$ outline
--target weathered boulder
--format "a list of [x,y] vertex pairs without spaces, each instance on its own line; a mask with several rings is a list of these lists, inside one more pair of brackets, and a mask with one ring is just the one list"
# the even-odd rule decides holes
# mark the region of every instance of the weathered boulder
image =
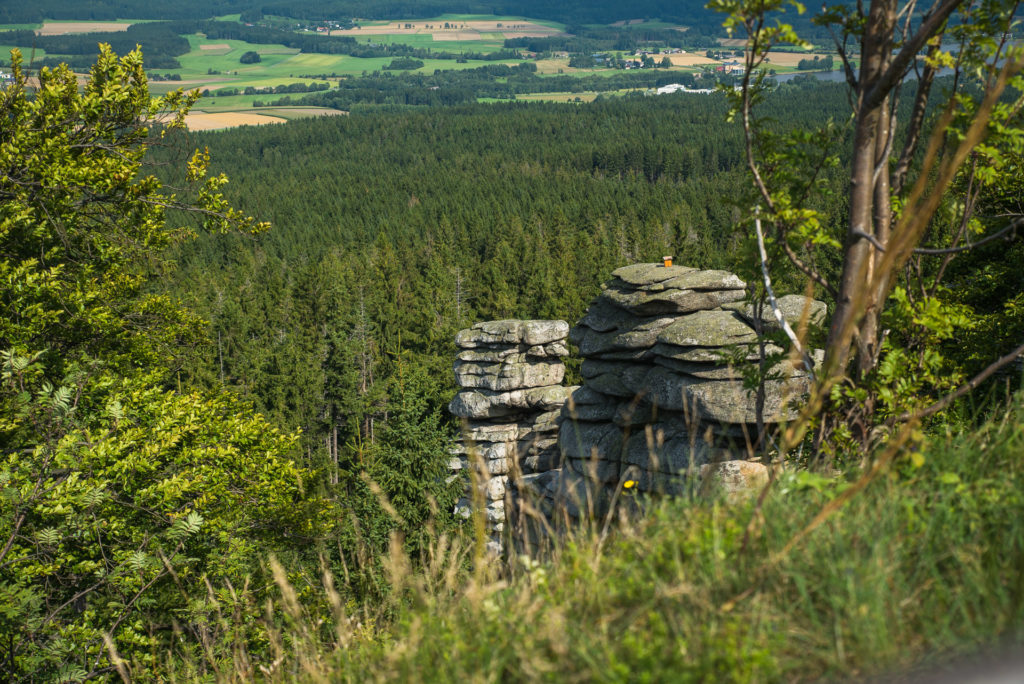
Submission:
[[743,289],[718,290],[666,289],[658,291],[623,289],[609,286],[599,296],[614,305],[634,314],[644,316],[672,314],[682,314],[717,308],[726,303],[738,301],[744,298]]
[[611,276],[631,285],[642,287],[665,281],[675,277],[683,276],[697,270],[695,268],[677,265],[665,268],[661,263],[639,263],[625,266],[612,270]]
[[472,421],[465,424],[461,436],[463,442],[504,442],[518,440],[523,434],[524,428],[516,423],[501,423],[479,422]]
[[644,349],[652,347],[656,343],[659,332],[673,322],[673,317],[651,317],[635,318],[631,322],[623,323],[621,327],[605,332],[599,332],[587,327],[581,326],[574,327],[570,333],[570,340],[578,345],[581,356],[587,357],[602,356],[614,351]]
[[532,357],[554,357],[558,358],[568,356],[570,351],[562,339],[558,341],[546,344],[530,346],[526,351],[526,355]]
[[508,476],[500,475],[490,478],[487,482],[484,489],[484,493],[489,501],[497,501],[503,499],[508,481]]
[[[562,406],[573,389],[560,386],[566,370],[561,359],[570,352],[565,343],[569,325],[563,321],[503,320],[479,323],[457,334],[456,343],[460,348],[453,370],[460,391],[448,406],[455,416],[465,419],[461,439],[450,451],[459,458],[453,461],[451,478],[462,479],[468,488],[475,484],[486,501],[486,521],[489,538],[487,548],[498,554],[503,550],[503,534],[509,514],[505,507],[506,495],[515,509],[513,479],[526,473],[558,467],[562,458],[557,446],[557,428]],[[465,516],[471,496],[455,510],[457,515]],[[466,469],[476,474],[475,478],[466,478]]]
[[[800,295],[785,295],[777,299],[777,303],[785,321],[795,328],[799,324],[806,310],[808,317],[808,323],[813,326],[820,326],[824,324],[827,310],[826,304],[820,300],[816,300]],[[766,302],[761,314],[762,323],[765,331],[775,331],[782,329],[770,307]],[[723,308],[732,308],[753,326],[756,320],[753,303],[745,302],[737,305],[727,305]]]
[[[680,361],[726,365],[735,360],[751,362],[759,360],[759,355],[757,345],[747,345],[736,348],[706,347],[681,347],[665,343],[658,343],[651,350],[652,357],[658,357]],[[765,346],[765,355],[781,354],[785,350],[768,342]]]
[[757,494],[766,486],[770,478],[768,468],[762,463],[744,460],[731,460],[704,465],[701,469],[701,494],[710,497],[720,496],[731,502],[738,502]]
[[757,336],[754,330],[735,312],[720,310],[697,311],[689,315],[681,316],[660,331],[657,342],[680,347],[724,347],[732,345],[749,344],[757,342]]
[[667,368],[676,372],[702,379],[713,379],[717,380],[732,379],[742,379],[744,376],[742,367],[730,364],[722,365],[711,363],[706,363],[684,361],[659,356],[653,359],[654,363]]
[[575,387],[567,387],[557,385],[505,391],[497,391],[482,389],[460,391],[449,404],[449,411],[457,417],[475,419],[517,415],[525,411],[547,411],[561,407]]
[[563,415],[561,420],[601,422],[609,421],[615,416],[618,405],[618,401],[597,392],[592,388],[585,385],[573,392],[562,410]]
[[564,339],[568,332],[568,325],[565,321],[549,320],[501,320],[476,323],[472,328],[460,331],[456,337],[456,344],[463,348],[472,348],[489,345],[504,344],[524,344],[529,346],[544,345]]
[[573,472],[592,483],[612,484],[618,482],[620,474],[621,463],[617,460],[587,459],[570,459],[567,464]]
[[586,379],[587,385],[596,392],[609,396],[627,398],[635,396],[638,388],[643,386],[644,379],[651,367],[635,364],[625,363],[623,364],[609,364],[608,368],[599,374],[594,375]]
[[560,360],[544,358],[528,361],[515,357],[509,357],[497,363],[465,361],[455,361],[454,370],[457,383],[461,388],[481,388],[493,390],[508,390],[556,385],[562,381],[565,371],[564,365]]
[[619,460],[623,444],[623,433],[616,425],[609,423],[596,423],[566,420],[561,425],[558,444],[562,453],[569,459],[584,460],[596,459],[601,460]]
[[[756,401],[756,391],[746,389],[740,381],[711,381],[692,382],[686,386],[686,394],[696,407],[702,419],[713,422],[737,424],[744,423],[752,424],[757,422]],[[794,419],[797,415],[799,406],[809,388],[809,382],[804,378],[794,378],[786,381],[770,380],[765,383],[765,400],[763,410],[763,420],[767,423],[778,423]]]
[[660,283],[665,288],[702,291],[716,291],[745,290],[747,284],[737,276],[727,271],[719,270],[694,270],[688,273]]
[[[578,326],[588,328],[596,332],[609,332],[635,324],[636,316],[603,298],[598,298],[591,304],[583,318],[579,321]],[[578,343],[570,330],[570,340]]]

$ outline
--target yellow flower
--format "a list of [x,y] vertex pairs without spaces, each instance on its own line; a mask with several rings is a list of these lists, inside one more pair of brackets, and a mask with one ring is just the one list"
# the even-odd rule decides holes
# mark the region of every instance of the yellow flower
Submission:
[[623,488],[629,490],[627,489],[631,489],[636,486],[637,482],[634,480],[628,480],[623,483]]

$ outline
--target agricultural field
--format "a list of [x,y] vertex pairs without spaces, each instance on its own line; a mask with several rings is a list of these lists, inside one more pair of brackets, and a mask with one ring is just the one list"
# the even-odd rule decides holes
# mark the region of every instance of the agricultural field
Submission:
[[359,42],[386,44],[400,43],[419,48],[451,52],[491,52],[503,49],[505,40],[510,38],[564,36],[565,25],[554,22],[538,20],[523,17],[462,14],[445,14],[431,19],[391,21],[356,21],[357,28],[333,31],[331,35],[346,35],[355,37]]
[[795,69],[801,60],[805,60],[818,58],[823,59],[829,56],[827,53],[815,52],[799,52],[777,51],[769,51],[767,55],[770,65],[775,68],[780,67],[790,67]]
[[287,119],[249,112],[224,112],[212,113],[197,111],[188,114],[185,119],[186,126],[192,131],[216,130],[246,125],[263,125],[277,123],[284,123]]
[[36,30],[42,27],[42,23],[9,23],[7,24],[0,24],[0,31],[25,30]]
[[50,35],[62,35],[107,32],[126,31],[133,22],[127,21],[108,22],[94,21],[45,21],[41,28],[36,29],[37,35],[45,36]]
[[[231,39],[213,39],[199,33],[185,36],[191,50],[177,57],[180,67],[175,69],[154,68],[153,72],[162,76],[172,75],[180,80],[151,80],[151,91],[157,95],[179,88],[200,90],[205,95],[196,106],[191,125],[194,130],[210,130],[228,125],[259,125],[310,114],[287,111],[270,114],[265,107],[254,112],[254,105],[291,97],[295,103],[307,93],[242,93],[246,88],[268,90],[298,84],[334,87],[339,79],[385,71],[393,57],[360,58],[342,54],[301,53],[299,49],[277,44],[257,44]],[[332,35],[349,35],[364,43],[400,44],[429,51],[455,53],[486,53],[503,50],[506,38],[565,35],[566,25],[522,17],[464,14],[445,14],[434,18],[403,21],[356,21],[356,28],[331,31]],[[538,77],[570,76],[607,78],[622,75],[622,71],[604,67],[572,68],[566,55],[535,61]],[[123,19],[105,22],[49,22],[31,27],[42,35],[60,35],[65,33],[125,30],[135,21]],[[667,54],[673,66],[658,72],[694,73],[722,63],[697,52]],[[483,61],[427,58],[417,72],[430,74],[437,70],[462,70],[500,63],[514,65],[523,60]],[[522,94],[518,99],[557,102],[591,101],[598,96],[595,91]],[[779,52],[771,54],[771,67],[780,72],[792,71],[799,60],[815,56],[812,52]],[[656,20],[619,21],[618,26],[633,28],[670,29],[683,27]],[[258,63],[241,63],[241,56],[254,51],[261,57]],[[282,18],[280,28],[296,30],[296,22]],[[55,57],[37,49],[35,59]],[[237,22],[238,15],[227,15],[218,19]],[[228,89],[239,91],[237,95],[216,92]]]
[[520,94],[516,96],[516,101],[569,103],[582,102],[591,102],[599,96],[610,97],[616,97],[644,91],[635,89],[622,89],[611,91],[604,91],[600,93],[592,91],[576,92],[562,92],[534,93]]
[[[46,52],[42,48],[29,49],[22,47],[18,47],[22,54],[25,64],[28,65],[34,60],[41,60],[48,56]],[[10,53],[16,47],[11,45],[0,45],[0,63],[5,64],[10,64]]]
[[612,23],[610,26],[615,27],[620,27],[652,29],[675,29],[685,31],[686,27],[681,26],[677,24],[661,21],[656,19],[652,20],[638,19],[633,19],[629,20],[624,20]]
[[[255,44],[234,40],[210,40],[198,35],[189,35],[188,39],[192,48],[190,52],[178,58],[182,68],[157,71],[178,74],[183,80],[152,84],[165,90],[181,86],[197,87],[205,92],[229,87],[243,89],[247,87],[263,88],[289,84],[322,82],[322,79],[309,78],[316,75],[357,76],[367,72],[381,71],[392,62],[392,57],[360,58],[351,56],[313,53],[300,53],[298,49],[269,44]],[[459,63],[454,60],[424,59],[424,66],[416,71],[431,73],[436,69],[448,70],[476,68],[483,65],[496,63],[476,60]],[[254,64],[241,64],[240,55],[255,50],[262,60]],[[516,64],[519,60],[510,60],[502,63]]]
[[382,35],[404,36],[419,35],[430,35],[436,40],[471,41],[480,39],[482,34],[490,38],[544,37],[562,34],[565,28],[560,25],[518,17],[483,17],[476,15],[445,15],[434,19],[399,21],[361,25],[357,28],[335,31],[339,35],[365,36]]
[[189,130],[194,132],[212,130],[219,130],[247,125],[265,125],[277,123],[283,123],[289,120],[322,116],[339,115],[345,113],[337,110],[314,107],[278,107],[261,109],[257,112],[251,111],[193,111],[186,116],[185,123]]
[[704,54],[696,52],[688,52],[686,53],[665,55],[670,59],[674,67],[696,67],[709,66],[722,63],[722,61],[708,58]]

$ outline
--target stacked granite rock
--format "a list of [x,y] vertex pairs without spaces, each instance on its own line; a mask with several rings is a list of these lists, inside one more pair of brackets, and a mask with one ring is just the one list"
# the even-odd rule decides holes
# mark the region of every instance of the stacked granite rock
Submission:
[[[488,546],[494,552],[502,552],[502,536],[506,523],[506,504],[510,490],[510,476],[544,472],[558,467],[557,421],[564,403],[574,388],[560,385],[566,372],[562,359],[569,353],[565,341],[569,328],[565,321],[533,320],[503,320],[479,323],[458,333],[455,344],[460,348],[453,370],[460,390],[449,406],[450,413],[464,420],[462,434],[454,449],[452,469],[462,475],[468,475],[467,468],[476,467],[481,496],[486,503],[486,517],[490,539]],[[472,502],[471,489],[457,505],[456,512],[464,517],[470,516]]]
[[[631,479],[638,490],[676,493],[683,488],[687,475],[700,473],[700,466],[747,458],[749,445],[757,439],[757,394],[744,388],[744,367],[760,359],[757,326],[764,332],[780,327],[768,310],[757,316],[746,298],[745,283],[731,272],[654,264],[636,264],[618,269],[568,338],[580,347],[584,385],[573,393],[562,414],[559,443],[569,469],[586,478],[611,486]],[[762,419],[770,425],[792,418],[809,381],[802,363],[783,360],[774,369],[779,378],[766,383]],[[812,325],[820,322],[825,313],[825,304],[799,296],[788,296],[778,300],[782,314],[795,327],[805,314]],[[783,349],[766,343],[766,355],[782,353]]]

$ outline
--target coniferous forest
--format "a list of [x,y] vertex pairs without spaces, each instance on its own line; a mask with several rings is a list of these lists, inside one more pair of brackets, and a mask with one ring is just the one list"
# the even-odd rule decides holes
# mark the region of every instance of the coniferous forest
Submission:
[[[741,136],[725,121],[726,103],[718,95],[615,100],[580,108],[538,104],[479,105],[432,111],[405,109],[297,122],[275,129],[243,129],[193,137],[191,145],[209,146],[214,168],[232,178],[224,193],[237,206],[272,223],[273,229],[256,238],[208,237],[186,248],[165,283],[209,321],[215,345],[182,371],[197,381],[234,387],[286,426],[302,429],[312,467],[323,468],[337,439],[340,463],[352,463],[375,423],[386,417],[397,374],[406,362],[428,373],[430,406],[440,410],[455,389],[449,377],[454,333],[476,321],[514,317],[579,319],[612,267],[674,253],[683,263],[737,269],[743,261],[743,238],[732,227],[744,194]],[[840,86],[787,87],[770,104],[779,119],[812,121],[841,116],[846,103]]]

